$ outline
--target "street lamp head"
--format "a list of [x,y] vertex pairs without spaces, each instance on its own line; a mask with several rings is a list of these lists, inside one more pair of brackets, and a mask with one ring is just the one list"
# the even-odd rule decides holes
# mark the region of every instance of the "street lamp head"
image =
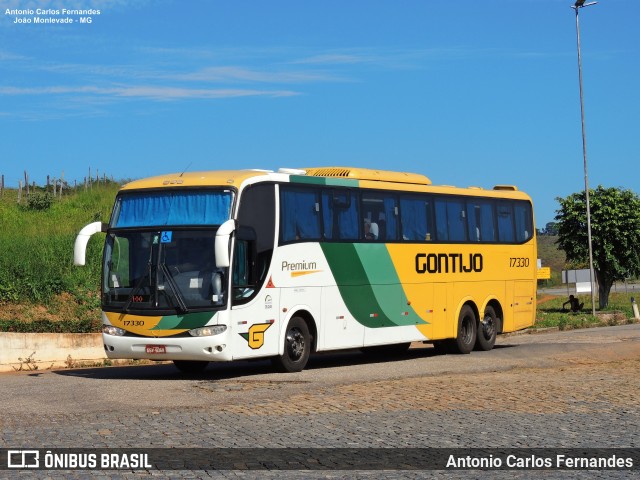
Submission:
[[593,5],[597,3],[596,1],[592,2],[585,3],[586,0],[576,0],[575,4],[572,6],[571,7],[571,8],[576,9]]

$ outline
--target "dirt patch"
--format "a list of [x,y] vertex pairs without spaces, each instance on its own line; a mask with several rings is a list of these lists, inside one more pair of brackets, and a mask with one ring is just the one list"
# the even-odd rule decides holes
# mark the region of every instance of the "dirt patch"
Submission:
[[537,299],[537,305],[540,305],[545,303],[556,298],[557,298],[557,296],[549,295],[545,295]]
[[625,313],[620,311],[613,311],[615,312],[599,313],[599,311],[596,315],[597,317],[602,323],[610,326],[621,325],[629,323],[629,320]]
[[99,293],[93,292],[87,294],[86,299],[79,299],[75,296],[67,292],[64,292],[54,296],[46,305],[38,304],[26,304],[0,303],[0,320],[13,321],[15,320],[27,323],[42,320],[53,322],[67,321],[95,315],[97,319],[100,318],[100,311],[99,306],[95,308],[90,307],[88,303],[98,305],[98,301]]

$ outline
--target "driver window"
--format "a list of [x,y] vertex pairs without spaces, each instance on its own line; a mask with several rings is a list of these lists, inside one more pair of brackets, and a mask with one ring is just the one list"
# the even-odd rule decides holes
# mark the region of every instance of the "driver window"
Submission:
[[254,285],[251,284],[250,275],[250,264],[251,258],[250,244],[248,241],[236,239],[235,246],[234,259],[232,277],[232,283],[234,304],[241,304],[250,299],[254,291]]

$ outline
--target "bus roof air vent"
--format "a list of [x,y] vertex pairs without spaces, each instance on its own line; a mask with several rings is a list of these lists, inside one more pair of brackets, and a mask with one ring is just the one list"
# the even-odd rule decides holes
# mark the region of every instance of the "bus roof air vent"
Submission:
[[306,171],[301,169],[285,168],[279,168],[278,173],[288,174],[293,175],[306,175]]
[[309,176],[326,177],[341,178],[359,180],[381,181],[401,183],[427,185],[431,185],[431,180],[427,177],[421,174],[361,168],[341,167],[321,167],[317,168],[307,168],[305,170]]
[[493,188],[493,190],[512,191],[516,191],[518,190],[516,186],[510,185],[495,185]]

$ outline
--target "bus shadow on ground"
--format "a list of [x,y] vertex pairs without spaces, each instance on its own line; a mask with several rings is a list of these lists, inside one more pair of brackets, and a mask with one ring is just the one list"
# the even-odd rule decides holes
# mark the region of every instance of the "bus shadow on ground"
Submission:
[[[269,374],[283,375],[272,366],[270,359],[242,360],[231,362],[211,363],[204,371],[196,374],[188,374],[181,372],[171,363],[162,363],[147,365],[136,365],[101,367],[58,370],[51,372],[60,375],[99,380],[223,380],[252,377]],[[386,355],[378,353],[365,353],[358,349],[332,352],[325,352],[311,355],[305,370],[315,370],[381,363],[399,362],[421,358],[440,357],[445,355],[458,356],[457,354],[441,353],[429,346],[422,346],[417,348],[412,348],[400,354]],[[512,348],[512,345],[496,345],[494,349]],[[482,355],[490,352],[473,351],[471,355]]]

